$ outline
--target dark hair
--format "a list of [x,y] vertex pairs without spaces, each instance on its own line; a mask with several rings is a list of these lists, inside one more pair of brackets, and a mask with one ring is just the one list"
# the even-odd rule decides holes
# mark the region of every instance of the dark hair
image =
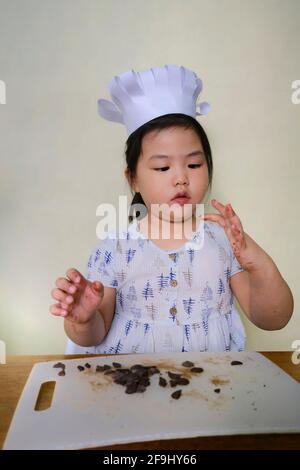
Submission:
[[[137,163],[142,150],[142,141],[144,136],[148,133],[155,130],[159,130],[172,127],[182,127],[186,129],[191,128],[196,132],[200,139],[204,152],[208,168],[209,186],[211,190],[211,186],[213,174],[213,165],[210,145],[206,134],[200,123],[194,117],[179,113],[174,113],[160,116],[146,123],[134,131],[127,139],[125,152],[126,158],[127,168],[129,179],[134,177],[136,174]],[[138,204],[144,207],[146,212],[146,206],[140,193],[135,193],[132,200],[129,212],[129,221],[130,223],[133,219],[134,206]],[[131,191],[133,195],[132,188]]]

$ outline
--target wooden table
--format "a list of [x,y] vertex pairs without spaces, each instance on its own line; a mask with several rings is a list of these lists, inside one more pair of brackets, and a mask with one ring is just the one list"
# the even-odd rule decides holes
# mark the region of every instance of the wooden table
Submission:
[[[103,447],[100,449],[111,450],[135,450],[139,449],[152,450],[192,450],[237,449],[300,449],[300,434],[268,434],[223,436],[203,437],[143,442]],[[42,356],[8,356],[6,365],[0,365],[0,448],[2,448],[13,414],[22,391],[33,365],[38,362],[51,361],[84,357],[94,357],[94,355],[46,355]],[[299,382],[300,382],[300,365],[293,364],[291,360],[292,352],[262,352],[265,356],[279,366]]]

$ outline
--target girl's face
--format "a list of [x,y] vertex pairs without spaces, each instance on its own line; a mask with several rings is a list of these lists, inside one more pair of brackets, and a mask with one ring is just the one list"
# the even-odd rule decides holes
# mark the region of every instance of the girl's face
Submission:
[[[207,165],[202,145],[200,139],[194,130],[190,128],[173,127],[157,131],[153,131],[145,135],[142,142],[142,151],[137,164],[136,176],[133,182],[133,187],[136,192],[140,192],[149,212],[168,221],[182,221],[191,217],[195,212],[197,203],[201,203],[207,191],[209,182]],[[172,200],[178,192],[185,192],[189,198],[186,203],[176,203]],[[164,204],[165,209],[160,209],[159,214],[156,206],[152,208],[153,204],[160,205]]]

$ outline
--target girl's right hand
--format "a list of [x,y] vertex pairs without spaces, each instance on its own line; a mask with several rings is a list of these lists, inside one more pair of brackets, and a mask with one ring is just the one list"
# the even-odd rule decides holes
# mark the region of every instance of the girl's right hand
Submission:
[[71,268],[66,272],[67,278],[58,278],[55,283],[57,287],[51,291],[51,296],[59,302],[50,306],[50,313],[55,316],[61,316],[74,323],[84,324],[91,320],[96,310],[100,307],[104,294],[104,285],[99,281],[90,282],[86,279],[75,268]]

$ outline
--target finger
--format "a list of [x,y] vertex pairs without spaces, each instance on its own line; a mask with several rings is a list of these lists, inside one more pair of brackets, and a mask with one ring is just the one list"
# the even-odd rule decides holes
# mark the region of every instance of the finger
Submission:
[[65,278],[58,278],[56,281],[56,286],[60,289],[67,293],[69,293],[73,294],[76,292],[77,288],[77,286],[72,282],[71,282]]
[[83,279],[83,277],[79,271],[74,268],[69,268],[66,273],[69,279],[75,283],[76,284],[80,284],[80,283]]
[[225,217],[226,215],[225,210],[225,206],[215,199],[212,199],[211,202],[212,206],[214,207],[221,212],[221,214]]
[[51,291],[51,295],[55,300],[62,301],[67,304],[71,304],[74,300],[73,296],[69,294],[67,294],[63,291],[59,289],[54,289]]
[[92,282],[92,287],[95,292],[99,295],[100,294],[101,296],[104,292],[104,285],[99,281],[96,281]]
[[217,214],[205,214],[204,216],[203,214],[203,219],[206,220],[211,220],[211,221],[219,223],[222,227],[225,227],[226,225],[226,223],[224,219],[221,215]]
[[54,304],[50,306],[50,313],[55,316],[64,316],[64,317],[68,315],[68,312],[65,310],[61,308],[60,304]]

